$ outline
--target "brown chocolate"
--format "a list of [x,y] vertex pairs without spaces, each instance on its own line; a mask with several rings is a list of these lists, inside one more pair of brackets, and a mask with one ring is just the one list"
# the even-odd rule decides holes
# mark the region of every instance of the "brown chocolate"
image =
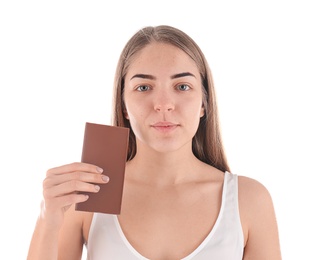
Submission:
[[97,212],[113,214],[120,214],[121,208],[123,190],[125,167],[126,162],[129,133],[129,129],[126,128],[90,123],[86,122],[85,129],[81,161],[87,163],[96,165],[104,169],[104,174],[110,177],[108,184],[99,184],[101,190],[97,193],[89,193],[85,192],[85,194],[89,195],[89,199],[84,202],[76,204],[75,209],[80,211]]

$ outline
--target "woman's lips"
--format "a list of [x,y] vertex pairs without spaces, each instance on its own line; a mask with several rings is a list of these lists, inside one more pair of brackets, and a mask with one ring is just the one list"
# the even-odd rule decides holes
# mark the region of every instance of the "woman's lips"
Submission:
[[171,131],[175,129],[180,125],[175,123],[169,122],[158,122],[156,123],[151,125],[151,127],[158,131],[166,133]]

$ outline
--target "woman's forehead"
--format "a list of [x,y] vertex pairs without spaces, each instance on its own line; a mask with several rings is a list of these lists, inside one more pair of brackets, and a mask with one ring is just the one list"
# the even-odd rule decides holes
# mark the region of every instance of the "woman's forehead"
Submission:
[[163,43],[150,43],[142,49],[132,57],[128,70],[127,74],[144,73],[162,73],[175,74],[189,71],[194,74],[199,74],[198,67],[194,60],[190,58],[190,56],[181,49],[171,44]]

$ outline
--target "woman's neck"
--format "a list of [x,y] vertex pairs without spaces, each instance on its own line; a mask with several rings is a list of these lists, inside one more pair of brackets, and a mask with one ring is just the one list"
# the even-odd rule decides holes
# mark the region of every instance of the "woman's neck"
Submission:
[[165,152],[158,152],[151,149],[137,149],[137,153],[133,159],[127,163],[127,175],[132,180],[161,186],[174,185],[192,180],[200,169],[206,165],[195,157],[191,149],[180,149],[179,151]]

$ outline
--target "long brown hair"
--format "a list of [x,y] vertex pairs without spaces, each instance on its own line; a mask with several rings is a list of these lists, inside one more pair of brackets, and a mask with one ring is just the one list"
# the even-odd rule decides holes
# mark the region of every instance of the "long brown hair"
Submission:
[[205,57],[201,50],[191,37],[180,30],[170,26],[163,25],[154,27],[149,26],[140,30],[132,36],[125,46],[120,56],[116,70],[114,85],[113,105],[112,124],[115,126],[126,127],[130,128],[129,146],[127,159],[130,160],[136,155],[136,139],[129,122],[124,115],[125,108],[123,100],[124,79],[130,65],[136,53],[152,42],[160,42],[170,44],[179,48],[191,57],[196,63],[200,73],[202,82],[203,104],[205,110],[205,114],[200,120],[199,126],[192,142],[192,149],[195,156],[200,160],[222,171],[230,171],[225,154],[221,138],[216,100],[214,86],[211,72]]

